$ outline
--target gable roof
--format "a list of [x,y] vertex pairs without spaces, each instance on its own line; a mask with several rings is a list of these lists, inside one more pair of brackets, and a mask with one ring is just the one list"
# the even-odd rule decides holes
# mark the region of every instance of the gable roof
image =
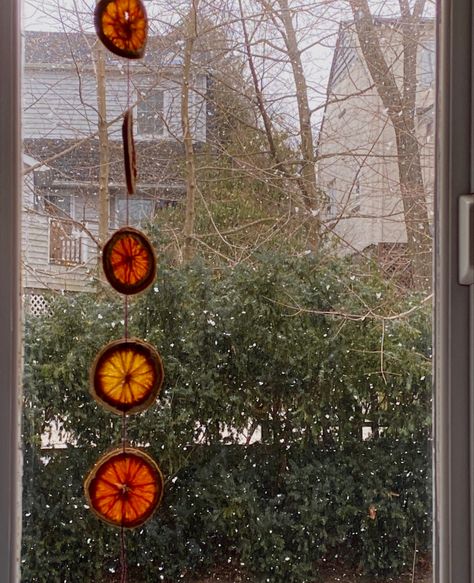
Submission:
[[[92,33],[70,32],[59,32],[25,31],[24,53],[26,65],[54,65],[59,66],[79,64],[83,65],[92,64],[92,49],[98,40],[96,35]],[[180,66],[182,62],[179,43],[168,37],[160,36],[152,36],[148,40],[144,58],[133,62],[133,66],[152,66],[167,67]],[[129,60],[118,57],[106,49],[105,53],[106,65],[111,66],[124,66]]]

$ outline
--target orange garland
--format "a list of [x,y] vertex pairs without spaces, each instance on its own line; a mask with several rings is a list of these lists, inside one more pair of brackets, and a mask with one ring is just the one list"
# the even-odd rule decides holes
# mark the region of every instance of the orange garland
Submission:
[[[163,495],[164,481],[159,466],[148,454],[126,445],[127,415],[145,410],[152,404],[161,390],[164,374],[161,358],[155,348],[140,340],[128,338],[128,298],[126,297],[124,307],[125,339],[112,342],[99,351],[91,370],[90,392],[97,401],[106,408],[122,416],[122,446],[103,456],[91,470],[84,483],[86,499],[92,511],[105,522],[121,528],[121,583],[127,581],[127,567],[124,529],[139,526],[149,519],[160,503]],[[143,233],[130,227],[124,227],[113,234],[104,246],[102,258],[103,270],[108,281],[115,290],[127,296],[141,292],[151,285],[156,275],[156,256],[150,241]],[[142,0],[99,0],[94,15],[94,24],[98,36],[107,49],[118,56],[134,60],[144,55],[148,31],[148,19]],[[134,194],[136,177],[136,157],[133,133],[133,116],[129,102],[122,128],[126,182],[128,195]],[[128,92],[130,92],[130,68],[128,74]]]
[[122,136],[124,152],[124,162],[127,191],[129,195],[135,194],[137,173],[136,160],[136,153],[133,132],[133,114],[131,109],[128,109],[124,115],[124,119],[122,127]]

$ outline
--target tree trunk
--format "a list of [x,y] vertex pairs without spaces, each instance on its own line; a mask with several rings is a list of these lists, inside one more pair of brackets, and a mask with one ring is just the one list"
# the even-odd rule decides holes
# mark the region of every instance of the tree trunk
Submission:
[[[298,109],[302,162],[302,168],[301,172],[305,189],[306,205],[308,209],[320,211],[320,205],[316,180],[314,145],[308,94],[308,90],[296,34],[289,6],[287,0],[277,0],[281,10],[280,16],[285,32],[284,39],[294,78],[297,105]],[[319,222],[319,216],[316,220]]]
[[105,60],[104,49],[98,40],[95,47],[95,67],[97,88],[98,120],[99,158],[99,191],[98,195],[99,201],[99,241],[102,247],[108,238],[109,230],[109,190],[108,186],[109,176],[109,151],[106,96],[106,83]]
[[184,53],[181,105],[181,110],[183,141],[185,153],[186,171],[186,199],[185,218],[183,230],[184,239],[183,254],[183,261],[190,261],[194,255],[195,244],[194,239],[195,207],[196,189],[197,191],[195,160],[193,141],[189,111],[189,98],[191,77],[192,59],[194,43],[197,37],[197,13],[199,0],[192,0],[186,31],[186,39]]

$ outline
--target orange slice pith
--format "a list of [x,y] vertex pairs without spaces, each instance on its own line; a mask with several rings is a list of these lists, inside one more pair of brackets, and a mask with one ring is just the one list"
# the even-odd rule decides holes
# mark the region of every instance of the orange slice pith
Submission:
[[96,33],[107,49],[119,56],[131,59],[137,59],[143,56],[147,40],[148,22],[146,10],[141,0],[100,0],[95,8],[94,22]]
[[150,242],[141,232],[130,227],[124,227],[114,233],[104,246],[103,255],[103,269],[108,281],[113,288],[123,294],[130,295],[141,292],[151,285],[156,275],[156,258]]
[[136,339],[115,341],[105,346],[97,356],[91,370],[90,392],[96,400],[108,409],[117,414],[127,413],[128,414],[137,413],[146,409],[154,402],[162,387],[164,376],[162,361],[158,353],[151,345]]
[[84,488],[87,501],[93,512],[100,518],[110,524],[121,527],[132,528],[140,525],[147,521],[159,505],[162,499],[164,482],[162,474],[156,462],[147,454],[137,449],[127,447],[116,449],[100,458],[87,477],[84,484]]

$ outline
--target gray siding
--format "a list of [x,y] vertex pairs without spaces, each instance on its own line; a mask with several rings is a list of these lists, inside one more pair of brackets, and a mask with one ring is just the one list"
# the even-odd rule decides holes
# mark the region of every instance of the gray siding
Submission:
[[[74,68],[48,69],[28,65],[25,70],[24,89],[24,138],[81,139],[97,132],[97,101],[95,76],[92,69],[88,68],[80,73]],[[131,105],[136,105],[139,90],[149,86],[164,90],[164,109],[165,129],[162,139],[181,139],[181,122],[180,103],[181,85],[179,76],[174,74],[168,78],[147,78],[140,76],[133,79],[128,90],[125,76],[116,71],[107,72],[107,119],[111,124],[109,132],[111,140],[120,140],[121,116],[126,109],[128,101]],[[206,108],[205,99],[206,80],[204,75],[199,75],[195,81],[193,87],[190,112],[194,127],[194,140],[205,141]]]

